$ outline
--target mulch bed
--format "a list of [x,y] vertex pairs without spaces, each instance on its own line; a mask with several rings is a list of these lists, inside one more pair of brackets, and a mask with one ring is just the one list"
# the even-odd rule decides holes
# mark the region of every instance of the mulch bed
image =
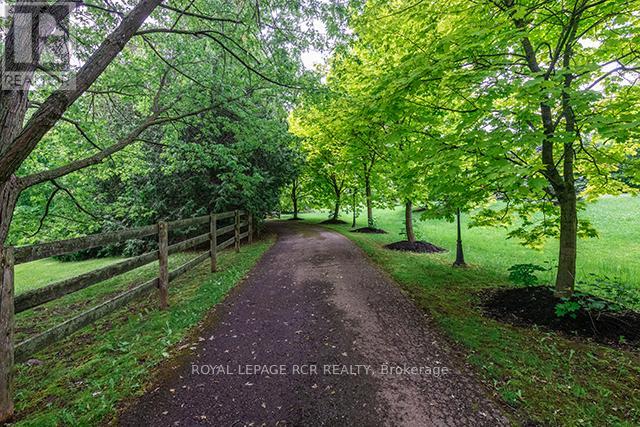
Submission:
[[320,224],[346,224],[348,223],[344,221],[339,219],[330,219],[320,222]]
[[301,221],[305,219],[301,218],[295,218],[291,217],[293,218],[289,218],[286,220],[291,221]]
[[387,232],[381,229],[374,228],[368,227],[364,227],[353,230],[350,231],[354,232],[372,234],[387,234]]
[[[608,311],[590,312],[582,308],[577,312],[575,319],[567,315],[563,317],[556,316],[555,306],[563,301],[553,295],[553,289],[546,287],[525,287],[496,290],[484,295],[482,306],[486,314],[493,318],[519,326],[529,326],[536,325],[571,336],[589,339],[614,347],[640,347],[640,313],[631,311],[615,312]],[[623,342],[619,337],[625,337]],[[588,298],[598,299],[592,296]]]
[[406,251],[414,252],[419,253],[437,253],[446,252],[447,250],[443,248],[439,247],[427,242],[421,241],[417,241],[412,243],[408,241],[399,241],[384,246],[385,248],[393,250]]

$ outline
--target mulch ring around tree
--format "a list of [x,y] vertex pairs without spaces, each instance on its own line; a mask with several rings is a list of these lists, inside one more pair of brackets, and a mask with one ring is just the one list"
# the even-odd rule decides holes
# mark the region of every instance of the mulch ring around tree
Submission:
[[301,221],[305,219],[301,218],[297,218],[291,217],[293,218],[289,218],[286,220],[291,221]]
[[320,224],[346,224],[348,223],[344,221],[339,219],[334,219],[333,218],[320,222]]
[[356,229],[350,231],[353,232],[371,234],[387,234],[387,232],[381,229],[374,228],[370,227],[364,227]]
[[[556,314],[556,305],[563,302],[560,298],[555,297],[551,288],[547,287],[524,287],[495,290],[483,295],[482,307],[486,315],[495,319],[519,326],[530,326],[535,325],[559,332],[574,338],[578,337],[588,339],[614,347],[640,348],[640,313],[628,310],[624,311],[604,311],[587,310],[581,306],[575,313],[575,318],[568,315],[561,317]],[[573,297],[576,302],[580,299],[600,302],[611,304],[606,301],[594,296],[585,296]]]
[[419,253],[437,253],[446,252],[447,250],[443,248],[439,247],[427,242],[421,241],[417,241],[412,243],[408,241],[399,241],[383,246],[387,249],[402,251],[407,251]]

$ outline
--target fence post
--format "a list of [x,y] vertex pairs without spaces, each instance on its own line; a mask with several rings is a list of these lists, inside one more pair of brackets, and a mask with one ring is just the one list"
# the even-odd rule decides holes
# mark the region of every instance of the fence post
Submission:
[[168,257],[168,224],[165,222],[159,222],[158,225],[159,260],[159,289],[160,305],[161,309],[166,309],[168,306],[168,292],[169,280]]
[[15,325],[14,308],[14,265],[15,261],[14,256],[13,247],[0,248],[0,268],[1,266],[0,289],[0,424],[13,418],[14,408],[13,397],[12,393],[13,389],[14,347],[14,329]]
[[240,238],[239,240],[240,232],[240,217],[239,210],[235,210],[235,229],[234,227],[235,235],[235,249],[236,253],[239,252],[240,246]]
[[217,218],[216,214],[210,214],[210,249],[211,265],[210,263],[211,272],[215,272],[217,269]]
[[253,238],[253,216],[250,212],[248,215],[248,244],[252,244]]

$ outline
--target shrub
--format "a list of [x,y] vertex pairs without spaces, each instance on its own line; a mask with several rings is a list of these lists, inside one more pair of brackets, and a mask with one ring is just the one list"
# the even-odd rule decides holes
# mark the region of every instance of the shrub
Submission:
[[548,271],[550,269],[536,264],[528,264],[517,264],[513,265],[508,269],[509,273],[509,280],[518,285],[529,286],[534,286],[539,284],[539,280],[535,273],[540,272]]

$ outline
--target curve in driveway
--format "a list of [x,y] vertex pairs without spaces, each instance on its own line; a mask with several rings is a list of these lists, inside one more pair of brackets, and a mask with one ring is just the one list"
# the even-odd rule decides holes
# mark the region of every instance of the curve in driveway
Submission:
[[280,222],[269,225],[279,236],[277,242],[264,256],[237,290],[216,308],[216,322],[208,322],[192,352],[171,369],[166,368],[154,390],[144,395],[119,416],[119,425],[149,425],[291,425],[490,426],[509,425],[498,405],[486,397],[486,391],[464,367],[420,309],[401,293],[398,286],[372,265],[360,250],[344,236],[321,227]]

